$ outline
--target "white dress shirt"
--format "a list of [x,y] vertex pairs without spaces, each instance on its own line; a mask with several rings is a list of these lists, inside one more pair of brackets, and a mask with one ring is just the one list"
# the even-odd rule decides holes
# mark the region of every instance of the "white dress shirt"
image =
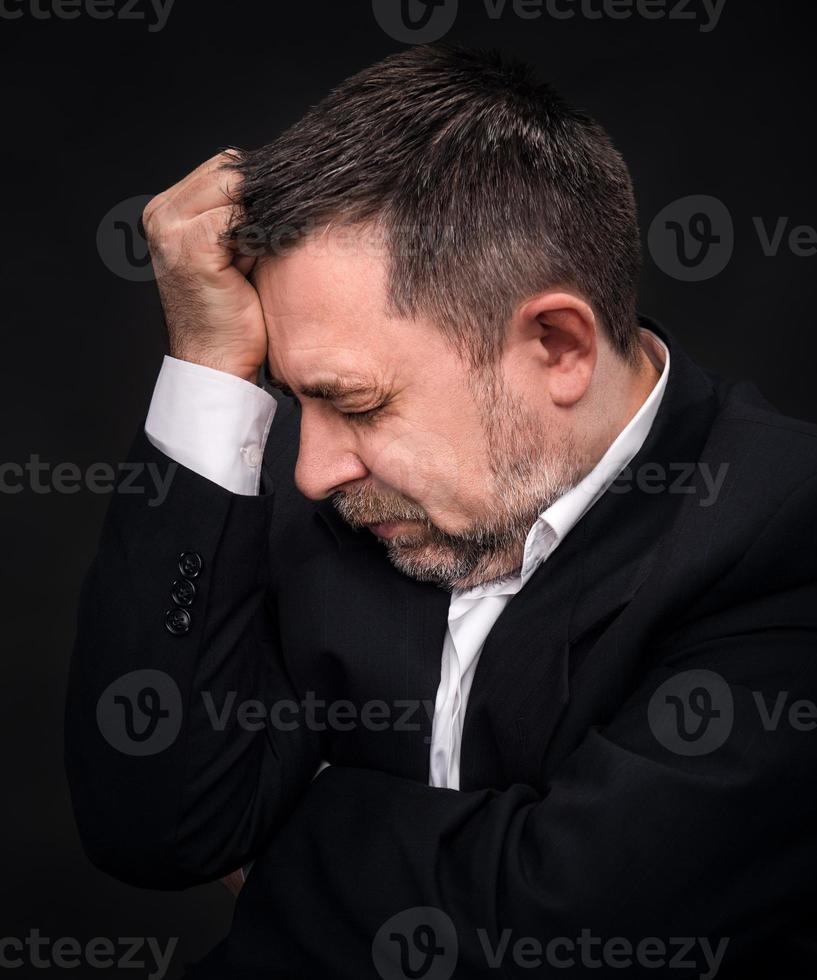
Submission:
[[[498,584],[452,591],[441,661],[440,681],[436,696],[429,761],[429,785],[459,789],[461,737],[470,688],[485,639],[503,608],[636,455],[650,430],[664,393],[670,368],[668,347],[651,331],[641,328],[642,345],[661,376],[648,397],[589,474],[539,515],[526,537],[521,574]],[[263,451],[277,405],[273,396],[261,387],[224,372],[165,356],[156,384],[145,425],[146,437],[169,457],[236,494],[258,494]]]

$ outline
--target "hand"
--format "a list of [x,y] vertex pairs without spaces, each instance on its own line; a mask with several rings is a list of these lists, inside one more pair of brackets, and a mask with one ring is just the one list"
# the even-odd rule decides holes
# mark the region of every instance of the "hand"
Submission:
[[244,884],[244,880],[240,870],[237,870],[220,879],[221,883],[230,891],[234,898],[237,898],[240,891]]
[[247,278],[257,259],[241,254],[220,242],[220,236],[236,213],[235,197],[240,177],[235,171],[224,169],[224,164],[235,158],[237,151],[226,151],[211,158],[175,185],[152,199],[144,210],[143,221],[168,329],[170,352],[172,356],[231,373],[253,382],[267,354],[267,331],[258,294]]

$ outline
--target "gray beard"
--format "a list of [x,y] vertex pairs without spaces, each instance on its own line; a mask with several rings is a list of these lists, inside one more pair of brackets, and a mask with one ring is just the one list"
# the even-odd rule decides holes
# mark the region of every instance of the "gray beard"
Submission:
[[499,583],[518,576],[521,572],[526,538],[542,511],[578,483],[582,475],[582,467],[567,444],[555,457],[552,452],[546,464],[540,461],[532,468],[530,460],[511,460],[506,472],[498,473],[494,488],[496,501],[488,515],[479,519],[467,531],[452,535],[426,522],[421,539],[416,532],[382,541],[393,565],[409,577],[433,583],[449,591]]
[[[520,574],[526,537],[542,511],[577,484],[588,468],[570,433],[549,439],[540,420],[498,383],[495,376],[482,377],[480,386],[474,390],[488,444],[488,462],[492,476],[492,497],[489,512],[479,517],[468,530],[451,535],[434,526],[420,509],[405,504],[392,513],[395,519],[416,520],[422,527],[390,539],[380,539],[392,564],[408,577],[432,583],[449,591],[500,583]],[[366,496],[356,491],[333,496],[333,503],[343,519],[355,526],[363,526],[377,518],[365,518]]]

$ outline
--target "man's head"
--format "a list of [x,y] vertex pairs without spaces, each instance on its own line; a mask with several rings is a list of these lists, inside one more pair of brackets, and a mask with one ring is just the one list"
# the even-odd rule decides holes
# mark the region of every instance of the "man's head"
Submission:
[[[635,308],[640,243],[628,169],[598,125],[567,106],[519,65],[504,65],[496,55],[428,45],[395,55],[347,80],[268,147],[242,154],[235,166],[242,172],[241,213],[228,232],[230,240],[264,253],[253,274],[268,326],[270,369],[302,402],[301,441],[295,481],[314,500],[330,496],[341,514],[353,526],[401,520],[385,540],[391,559],[407,574],[445,586],[477,584],[518,572],[526,533],[541,511],[582,477],[610,442],[644,378]],[[369,390],[344,397],[323,383],[364,381]]]

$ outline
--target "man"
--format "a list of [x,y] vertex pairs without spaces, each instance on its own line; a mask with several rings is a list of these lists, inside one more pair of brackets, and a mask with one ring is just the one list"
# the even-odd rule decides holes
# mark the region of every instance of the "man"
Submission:
[[115,495],[82,596],[67,699],[66,762],[82,842],[95,865],[133,885],[174,890],[245,872],[230,934],[188,974],[193,977],[452,977],[633,974],[802,977],[813,971],[817,834],[813,738],[817,668],[817,427],[779,415],[752,385],[729,383],[694,364],[673,333],[634,311],[640,248],[630,175],[602,129],[516,65],[455,47],[425,46],[398,54],[346,81],[266,148],[220,154],[150,203],[144,216],[171,343],[130,461],[174,473],[166,501],[155,507],[138,491]]

